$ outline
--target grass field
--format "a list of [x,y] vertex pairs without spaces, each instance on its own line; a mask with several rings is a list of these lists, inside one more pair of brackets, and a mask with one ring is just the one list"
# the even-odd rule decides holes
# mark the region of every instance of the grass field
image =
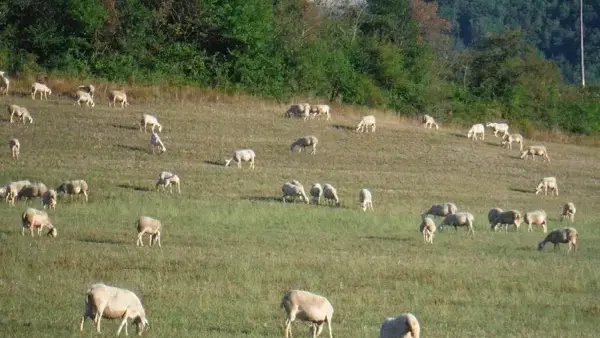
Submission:
[[[466,130],[426,130],[408,120],[378,114],[377,133],[354,133],[354,128],[360,117],[358,111],[332,110],[332,121],[283,119],[285,106],[261,101],[155,104],[134,103],[125,109],[109,109],[104,98],[93,109],[73,106],[71,101],[54,97],[46,102],[15,96],[0,98],[0,102],[27,106],[35,121],[30,125],[10,125],[5,112],[0,130],[5,139],[16,136],[21,142],[21,159],[14,163],[5,144],[1,156],[0,183],[21,179],[40,180],[52,188],[69,179],[85,179],[90,186],[90,203],[59,198],[57,209],[49,212],[59,232],[58,238],[21,236],[20,216],[28,204],[40,209],[39,200],[0,206],[0,337],[64,337],[97,336],[89,320],[79,333],[85,291],[91,283],[102,282],[134,290],[142,299],[151,325],[144,337],[283,337],[284,313],[279,307],[280,296],[289,288],[305,289],[326,296],[334,304],[333,333],[335,337],[378,337],[378,328],[384,317],[412,311],[420,320],[423,337],[596,337],[600,315],[600,174],[600,152],[597,148],[545,142],[552,160],[551,165],[518,159],[519,151],[504,149],[488,130],[484,142],[467,141]],[[549,212],[549,229],[560,227],[559,214],[562,203],[573,200],[579,210],[573,225],[580,233],[579,252],[566,255],[566,244],[554,253],[551,244],[539,253],[535,244],[544,237],[540,229],[492,233],[487,226],[487,212],[491,207],[514,208],[524,212],[542,208]],[[418,228],[421,213],[433,203],[451,201],[475,215],[475,237],[450,228],[436,235],[433,245],[425,244]],[[313,182],[332,183],[340,193],[341,207],[280,203],[281,185],[294,178],[308,189]],[[162,248],[136,247],[135,219],[143,213],[163,220]],[[148,152],[149,135],[138,130],[139,113],[155,111],[164,127],[162,137],[168,152],[158,157]],[[247,148],[257,151],[256,170],[221,165],[234,148]],[[157,193],[153,189],[159,171],[173,171],[182,178],[182,195]],[[320,139],[316,156],[289,151],[289,144],[301,135],[314,134]],[[553,175],[559,180],[560,197],[533,195],[534,188],[542,177]],[[362,213],[358,207],[358,191],[365,186],[373,192],[375,213]],[[119,321],[102,322],[102,336],[114,336]],[[296,336],[306,336],[308,326],[297,321],[292,329]]]

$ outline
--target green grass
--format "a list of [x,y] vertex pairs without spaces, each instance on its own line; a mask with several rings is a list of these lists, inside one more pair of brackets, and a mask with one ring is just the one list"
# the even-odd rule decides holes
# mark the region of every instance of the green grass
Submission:
[[[518,159],[519,151],[504,149],[488,130],[484,143],[466,140],[466,130],[424,130],[418,124],[378,115],[377,133],[358,134],[352,130],[361,117],[348,112],[332,110],[333,121],[284,120],[285,106],[262,102],[133,105],[125,109],[109,109],[104,98],[93,109],[73,106],[70,100],[33,101],[29,98],[9,97],[0,101],[27,106],[34,117],[34,125],[9,125],[7,117],[0,125],[0,134],[21,139],[21,159],[15,164],[6,145],[1,154],[0,182],[21,179],[39,180],[54,188],[67,179],[85,179],[90,186],[90,203],[59,198],[57,209],[49,212],[60,233],[57,239],[21,236],[20,215],[29,204],[40,209],[39,200],[0,206],[0,337],[66,337],[97,336],[89,320],[82,333],[78,332],[86,290],[91,283],[102,282],[134,290],[144,302],[152,328],[143,335],[147,337],[283,337],[284,313],[278,304],[285,289],[301,288],[326,296],[334,305],[333,328],[334,337],[376,337],[384,317],[412,311],[421,321],[423,337],[595,337],[598,329],[600,278],[599,178],[600,154],[597,148],[547,143],[552,165]],[[574,225],[580,233],[580,250],[574,255],[565,255],[566,245],[553,253],[552,245],[537,253],[536,244],[543,236],[540,229],[496,234],[487,229],[487,212],[491,207],[516,208],[522,212],[542,208],[550,214],[549,229],[561,226],[558,216],[562,203],[573,200],[578,211]],[[421,213],[433,203],[451,201],[475,215],[475,238],[466,238],[465,228],[437,233],[433,245],[425,244],[418,228]],[[308,189],[313,182],[331,183],[339,189],[341,208],[300,204],[282,204],[279,200],[281,185],[292,179],[297,179]],[[143,213],[163,221],[162,248],[136,247],[135,219]],[[140,112],[158,112],[167,152],[159,157],[148,152],[149,136],[137,130]],[[234,148],[253,148],[257,154],[255,170],[219,166]],[[156,177],[161,170],[173,171],[182,178],[182,195],[153,192]],[[289,144],[301,135],[314,134],[320,139],[316,155],[289,152]],[[551,174],[559,179],[560,197],[536,196],[532,192],[540,179]],[[373,192],[375,213],[362,213],[358,208],[358,191],[365,186]],[[106,320],[102,323],[103,336],[114,336],[119,322]],[[307,326],[296,322],[293,329],[296,336],[306,336]]]

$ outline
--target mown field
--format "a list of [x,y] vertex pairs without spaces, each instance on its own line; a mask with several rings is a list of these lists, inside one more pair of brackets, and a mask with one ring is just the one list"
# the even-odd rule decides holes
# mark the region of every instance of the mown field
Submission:
[[[3,138],[17,137],[21,142],[21,160],[13,162],[7,146],[1,153],[0,183],[21,179],[40,180],[52,188],[69,179],[85,179],[90,186],[90,203],[59,198],[57,209],[49,212],[59,232],[58,238],[21,236],[20,215],[28,205],[40,208],[39,200],[18,203],[14,208],[0,203],[0,337],[64,337],[97,336],[90,320],[79,333],[85,290],[95,281],[131,289],[143,299],[151,326],[145,337],[282,337],[285,314],[278,306],[283,292],[290,288],[305,289],[328,297],[334,306],[333,333],[335,337],[378,337],[379,325],[385,317],[412,311],[420,320],[424,337],[596,337],[600,312],[600,210],[600,152],[597,148],[545,142],[551,157],[551,165],[518,159],[519,151],[500,148],[500,140],[487,131],[485,142],[467,141],[465,129],[425,130],[416,122],[378,114],[377,133],[354,133],[361,111],[333,108],[331,121],[283,119],[285,106],[267,102],[216,100],[143,104],[130,97],[131,107],[109,110],[106,98],[100,96],[94,109],[74,106],[71,100],[54,96],[48,101],[32,101],[29,96],[0,97],[0,104],[14,103],[28,107],[35,121],[30,125],[9,125],[5,109],[0,127]],[[565,244],[555,253],[551,244],[539,253],[535,246],[543,236],[541,230],[500,233],[489,232],[486,214],[491,207],[514,208],[522,212],[543,208],[549,213],[549,230],[563,225],[559,219],[560,206],[572,200],[579,209],[573,226],[580,232],[580,251],[567,256]],[[433,245],[425,244],[418,228],[421,213],[433,203],[451,201],[475,215],[475,237],[467,238],[464,229],[449,229],[436,235]],[[281,185],[296,178],[308,189],[313,182],[332,183],[340,193],[341,207],[280,203]],[[135,219],[142,213],[163,220],[162,248],[136,247]],[[164,127],[162,137],[168,151],[159,157],[148,152],[149,133],[140,132],[137,126],[141,112],[156,112]],[[257,151],[256,170],[222,166],[234,148],[247,148]],[[166,169],[182,177],[182,195],[154,192],[157,174]],[[289,152],[289,144],[299,136],[314,134],[320,139],[316,155]],[[534,196],[534,187],[543,176],[557,176],[561,196]],[[373,192],[375,213],[361,213],[357,193],[365,186]],[[102,336],[114,336],[119,322],[102,321]],[[296,337],[306,335],[308,326],[297,321],[293,328]]]

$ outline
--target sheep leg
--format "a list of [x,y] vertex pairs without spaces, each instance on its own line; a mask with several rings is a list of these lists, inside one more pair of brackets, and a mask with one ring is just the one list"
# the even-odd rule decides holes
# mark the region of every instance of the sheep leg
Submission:
[[161,248],[160,233],[161,232],[158,232],[156,238],[157,239],[155,239],[158,244],[159,248]]
[[145,230],[144,230],[138,234],[138,239],[136,243],[136,246],[142,246],[143,248],[143,244],[142,237],[145,232]]
[[127,336],[128,335],[127,328],[127,326],[128,312],[127,310],[123,316],[123,320],[120,325],[117,332],[117,336],[120,335],[121,330],[125,327],[125,332]]

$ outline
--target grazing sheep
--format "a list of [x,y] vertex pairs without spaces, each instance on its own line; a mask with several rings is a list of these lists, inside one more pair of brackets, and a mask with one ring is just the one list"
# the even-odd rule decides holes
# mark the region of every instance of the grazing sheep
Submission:
[[81,90],[89,94],[93,100],[95,89],[95,87],[91,84],[88,85],[80,85],[78,88],[78,90]]
[[28,121],[33,124],[33,119],[28,111],[25,107],[21,107],[16,105],[10,105],[8,109],[10,116],[10,123],[14,123],[13,117],[15,116],[22,121],[24,125]]
[[440,231],[443,231],[444,225],[454,226],[456,231],[458,226],[467,226],[467,236],[470,232],[473,236],[474,234],[473,223],[474,219],[473,215],[468,212],[456,212],[455,214],[451,214],[445,217],[438,227]]
[[8,93],[10,82],[4,71],[0,71],[0,95],[5,94],[3,95],[8,95]]
[[158,134],[153,132],[150,139],[150,148],[152,152],[152,154],[156,154],[155,149],[158,148],[158,153],[159,155],[164,152],[166,152],[166,148],[160,138]]
[[492,230],[496,229],[492,226],[492,222],[503,210],[500,208],[493,208],[489,210],[488,215],[488,219],[489,225],[491,230]]
[[225,166],[228,167],[233,159],[236,163],[238,168],[242,168],[242,162],[250,162],[249,168],[254,169],[255,167],[254,163],[255,161],[255,152],[251,149],[237,149],[239,150],[234,150],[232,158],[226,159]]
[[33,183],[23,186],[19,191],[17,195],[17,199],[26,199],[38,197],[42,197],[44,193],[48,190],[47,186],[43,183],[39,182],[33,182]]
[[561,216],[561,220],[562,222],[564,218],[568,218],[572,223],[574,220],[574,216],[576,212],[576,209],[574,203],[570,202],[569,202],[565,204],[564,203],[563,210]]
[[158,133],[162,132],[162,126],[158,121],[156,116],[148,114],[143,114],[141,115],[140,128],[140,132],[142,129],[142,125],[144,129],[144,132],[147,132],[147,125],[150,124],[152,128],[151,127],[151,132],[155,133],[154,132],[155,126],[158,130]]
[[121,104],[121,107],[124,108],[124,107],[129,105],[128,101],[127,100],[127,96],[125,92],[123,91],[116,90],[112,90],[109,95],[109,107],[116,107],[116,103],[118,100]]
[[302,118],[307,121],[310,117],[311,107],[309,104],[305,103],[303,104],[292,104],[286,112],[285,115],[286,118],[295,117]]
[[31,92],[32,99],[36,100],[35,99],[35,96],[38,91],[40,92],[40,99],[46,98],[47,101],[47,96],[52,94],[51,90],[47,85],[36,82],[32,83]]
[[164,171],[159,174],[158,179],[156,185],[156,190],[158,190],[159,186],[162,187],[162,191],[164,192],[166,187],[169,187],[172,194],[172,189],[173,185],[175,185],[179,194],[181,193],[180,188],[180,178],[176,175],[170,172]]
[[356,131],[359,132],[368,132],[369,127],[371,127],[371,132],[375,132],[376,128],[376,121],[375,116],[371,115],[367,115],[369,116],[363,116],[363,117],[357,126]]
[[508,124],[504,123],[498,123],[488,122],[486,125],[486,127],[491,127],[494,131],[494,135],[495,137],[499,136],[497,134],[498,132],[502,132],[504,136],[508,134],[508,130],[509,128]]
[[419,231],[423,234],[424,238],[424,241],[433,244],[433,238],[436,231],[436,226],[433,219],[430,217],[424,217],[421,224],[419,228]]
[[428,210],[424,212],[421,216],[423,218],[427,215],[431,215],[443,217],[453,214],[457,213],[457,208],[455,204],[451,202],[444,202],[446,203],[438,204],[433,204]]
[[426,128],[428,127],[431,128],[435,125],[435,129],[439,129],[439,125],[438,125],[433,117],[429,115],[425,114],[422,119],[423,126]]
[[311,203],[310,202],[306,194],[302,185],[297,181],[293,180],[293,181],[285,183],[282,187],[282,200],[285,204],[287,197],[292,197],[293,201],[297,196],[307,204]]
[[334,310],[330,302],[324,297],[307,291],[299,290],[290,290],[285,293],[282,298],[279,307],[285,309],[286,313],[285,328],[284,335],[287,338],[292,336],[291,324],[297,319],[311,323],[309,333],[314,338],[318,336],[323,332],[324,323],[327,323],[329,335],[332,338],[332,334],[331,323]]
[[137,335],[141,335],[143,331],[149,324],[144,308],[139,297],[132,292],[128,290],[103,284],[94,284],[88,289],[86,294],[84,311],[80,326],[80,331],[83,331],[83,324],[87,318],[93,321],[99,334],[100,332],[101,318],[110,319],[123,319],[117,331],[117,337],[121,331],[125,326],[125,334],[128,335],[127,326],[127,320],[131,318],[136,326]]
[[380,338],[420,338],[420,325],[417,319],[413,314],[409,313],[403,313],[396,317],[389,317],[385,319],[381,326],[380,331]]
[[331,120],[330,111],[330,106],[328,105],[322,104],[324,105],[319,105],[311,106],[310,109],[310,117],[311,119],[315,118],[320,119],[321,116],[325,116],[327,120]]
[[142,239],[144,234],[150,234],[149,245],[151,247],[153,243],[157,243],[159,247],[161,247],[160,236],[161,227],[161,223],[159,220],[146,216],[140,216],[136,223],[136,227],[138,234],[138,238],[135,246],[143,246],[143,243]]
[[481,124],[474,124],[468,132],[467,136],[469,140],[471,137],[473,141],[477,140],[477,136],[480,135],[481,140],[484,140],[485,132],[485,127]]
[[311,154],[314,155],[316,154],[316,147],[319,141],[318,141],[317,137],[311,135],[309,136],[304,136],[299,138],[290,145],[290,149],[293,153],[295,147],[298,146],[299,151],[300,153],[303,149],[307,147],[312,146],[312,149]]
[[5,200],[7,204],[10,204],[14,206],[15,202],[15,200],[19,192],[23,187],[31,184],[31,182],[27,180],[21,180],[23,181],[19,181],[9,182],[6,186],[6,191]]
[[520,146],[519,150],[522,151],[523,149],[523,136],[519,134],[507,134],[503,136],[503,139],[502,146],[506,146],[510,149],[512,149],[512,143],[518,143]]
[[24,236],[25,230],[26,228],[30,229],[31,235],[34,238],[34,228],[37,228],[38,236],[41,236],[41,233],[44,227],[47,227],[50,231],[46,234],[53,237],[57,237],[57,232],[56,228],[52,225],[51,221],[48,215],[45,211],[38,210],[33,208],[27,208],[25,212],[23,213],[21,218],[22,222],[22,236]]
[[57,188],[55,189],[58,194],[69,194],[72,201],[74,195],[78,195],[83,194],[87,203],[88,199],[88,184],[83,180],[73,180],[71,181],[67,181],[63,183]]
[[500,226],[504,225],[506,233],[509,226],[514,225],[518,231],[522,221],[522,217],[519,211],[515,210],[509,210],[507,211],[503,211],[498,214],[490,223],[490,227],[495,230],[498,223]]
[[44,209],[48,208],[51,209],[55,209],[57,201],[57,193],[55,190],[51,189],[49,190],[48,190],[43,194],[41,199],[41,203]]
[[88,92],[81,90],[77,90],[75,94],[75,101],[74,105],[76,104],[80,106],[81,106],[81,102],[82,102],[89,106],[95,107],[95,104],[92,97]]
[[525,213],[524,218],[524,222],[529,225],[528,226],[528,232],[533,232],[532,225],[541,225],[543,228],[543,232],[546,233],[547,231],[547,215],[545,211],[543,210],[537,210],[535,211]]
[[550,162],[550,160],[545,146],[529,146],[526,150],[522,152],[520,158],[526,160],[529,155],[531,156],[533,162],[535,160],[535,156],[542,156],[543,160],[548,160],[546,161]]
[[18,139],[14,138],[9,140],[8,145],[11,150],[12,154],[12,157],[17,160],[18,160],[20,149],[20,143]]
[[336,188],[335,188],[330,184],[325,184],[323,187],[323,195],[325,199],[328,203],[329,204],[333,202],[336,206],[340,206],[340,202],[338,196]]
[[318,183],[314,183],[311,188],[310,193],[312,197],[315,204],[319,205],[320,203],[320,199],[323,193],[323,189],[321,185]]
[[551,197],[555,192],[557,197],[559,193],[559,192],[557,184],[557,181],[555,177],[544,177],[540,182],[536,188],[536,190],[535,194],[537,195],[539,193],[543,191],[546,196],[549,188],[551,191]]
[[538,243],[538,250],[542,250],[547,242],[550,242],[554,244],[554,250],[556,250],[560,243],[568,243],[568,249],[567,253],[569,253],[572,249],[577,250],[577,243],[578,233],[576,229],[571,227],[565,227],[552,230],[543,240]]
[[369,209],[372,211],[374,211],[372,203],[372,196],[371,192],[367,189],[362,189],[359,193],[359,197],[360,207],[363,211],[367,211],[365,210]]

